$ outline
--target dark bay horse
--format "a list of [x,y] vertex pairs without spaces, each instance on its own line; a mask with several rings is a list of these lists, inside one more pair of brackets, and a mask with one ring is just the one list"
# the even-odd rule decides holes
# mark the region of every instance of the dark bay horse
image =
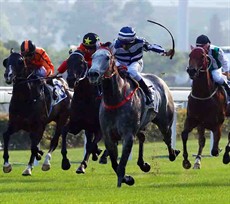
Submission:
[[[145,99],[143,91],[139,88],[138,84],[128,77],[121,77],[115,64],[114,58],[109,49],[99,49],[93,54],[92,66],[88,73],[88,78],[92,84],[101,84],[102,90],[102,102],[100,106],[99,119],[105,142],[106,148],[108,150],[113,169],[117,175],[118,179],[117,187],[121,187],[122,183],[134,185],[134,178],[125,174],[126,165],[133,145],[134,138],[137,134],[139,141],[139,155],[137,164],[138,164],[142,171],[147,172],[150,170],[150,165],[143,160],[143,144],[145,139],[144,132],[145,127],[150,121],[157,125],[164,137],[164,141],[168,147],[169,159],[173,162],[180,151],[172,149],[171,142],[171,127],[173,122],[174,106],[173,99],[168,87],[163,80],[152,74],[143,74],[144,78],[148,85],[152,85],[152,90],[155,94],[155,109],[148,109],[145,104]],[[118,156],[118,150],[117,146],[119,140],[122,140],[123,147],[120,162],[117,162]]]
[[[183,167],[187,169],[191,168],[191,164],[188,158],[187,144],[188,134],[196,127],[198,132],[199,147],[194,166],[193,169],[200,169],[201,165],[201,158],[203,149],[205,145],[206,138],[205,137],[205,129],[212,131],[214,139],[213,146],[211,152],[212,156],[219,156],[219,141],[221,137],[221,129],[225,118],[227,105],[226,100],[226,96],[224,91],[222,87],[217,85],[212,79],[209,70],[210,65],[211,67],[211,61],[203,48],[199,47],[195,47],[191,52],[189,56],[189,65],[187,69],[189,75],[192,80],[192,89],[190,94],[188,98],[187,113],[186,119],[184,125],[184,129],[181,134],[183,143]],[[225,154],[223,162],[227,162],[229,159],[228,153]]]
[[4,60],[3,64],[6,68],[4,76],[7,84],[13,83],[13,91],[9,109],[9,118],[7,130],[3,133],[4,147],[4,151],[3,155],[4,161],[3,169],[4,173],[8,173],[12,170],[12,166],[9,162],[8,146],[11,135],[21,130],[27,131],[30,135],[31,145],[31,156],[27,168],[23,171],[23,175],[31,175],[33,167],[34,159],[40,160],[43,153],[38,147],[38,145],[42,137],[47,124],[52,121],[56,122],[56,126],[55,133],[51,141],[49,152],[47,157],[51,158],[51,154],[55,149],[57,147],[59,138],[63,127],[66,123],[69,116],[70,102],[70,97],[67,91],[66,94],[68,96],[55,105],[51,105],[53,100],[52,97],[52,90],[44,81],[33,74],[34,69],[31,67],[25,67],[24,58],[18,53],[11,51],[10,56]]
[[[87,63],[84,58],[83,53],[76,51],[72,52],[67,60],[67,74],[68,72],[67,80],[70,87],[74,87],[74,93],[73,98],[71,103],[71,107],[70,118],[67,126],[64,132],[64,136],[69,132],[75,135],[81,132],[79,131],[85,130],[85,133],[87,141],[86,146],[86,150],[84,158],[80,165],[76,171],[76,173],[84,173],[87,166],[90,154],[92,153],[92,158],[95,162],[98,158],[98,155],[103,151],[99,149],[97,143],[101,140],[102,134],[100,129],[99,118],[99,106],[101,102],[100,94],[98,91],[97,87],[91,85],[88,80],[86,76],[88,71],[88,67]],[[70,168],[69,160],[65,157],[63,160],[62,169],[66,170]],[[101,159],[102,163],[107,161],[104,153]],[[67,155],[67,151],[64,151],[65,147],[63,149],[63,154]]]

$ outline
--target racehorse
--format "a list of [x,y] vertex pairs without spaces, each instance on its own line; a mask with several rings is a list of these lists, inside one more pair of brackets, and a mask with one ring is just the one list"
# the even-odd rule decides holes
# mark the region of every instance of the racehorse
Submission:
[[[3,133],[4,147],[4,151],[3,155],[4,161],[3,169],[4,173],[8,173],[12,170],[12,166],[9,162],[8,148],[10,137],[12,134],[22,130],[29,132],[31,143],[31,154],[27,168],[23,171],[22,175],[31,175],[35,158],[40,161],[43,153],[37,146],[42,138],[46,125],[52,121],[56,122],[56,127],[54,135],[51,141],[49,152],[47,157],[50,159],[52,153],[58,145],[58,141],[63,127],[66,123],[69,116],[70,102],[70,96],[66,90],[66,97],[54,106],[53,101],[54,103],[53,97],[52,88],[44,82],[46,79],[41,79],[34,75],[34,71],[33,67],[27,67],[24,62],[24,59],[20,53],[14,52],[11,50],[9,57],[4,60],[3,64],[6,68],[4,75],[5,80],[7,84],[13,84],[13,90],[9,110],[9,118],[7,130]],[[42,168],[45,170],[50,167],[50,163],[45,163]]]
[[[192,80],[192,89],[190,94],[188,98],[187,113],[186,119],[184,125],[184,129],[181,134],[183,143],[183,167],[187,169],[191,168],[191,164],[188,159],[187,144],[188,135],[193,129],[197,127],[199,144],[198,152],[195,161],[193,169],[201,169],[201,158],[203,149],[205,145],[206,138],[205,137],[205,128],[213,132],[214,141],[211,153],[212,156],[218,156],[220,151],[219,146],[219,142],[221,135],[221,129],[225,118],[227,105],[225,93],[222,87],[217,85],[212,79],[209,70],[211,66],[211,60],[206,53],[204,49],[200,47],[197,47],[192,49],[191,53],[189,55],[189,65],[187,71],[189,75]],[[228,152],[223,161],[223,162],[227,160]]]
[[[152,86],[152,90],[154,93],[156,103],[154,109],[148,109],[145,104],[145,95],[137,83],[129,77],[123,77],[119,74],[118,69],[115,65],[114,57],[109,49],[102,48],[97,50],[92,57],[92,65],[88,73],[88,77],[91,84],[101,84],[102,90],[102,102],[100,106],[99,119],[105,142],[106,149],[108,150],[113,169],[117,175],[118,179],[117,186],[121,188],[122,182],[132,186],[135,182],[132,176],[125,175],[125,170],[132,147],[135,135],[137,135],[139,142],[139,149],[138,164],[142,171],[147,172],[150,170],[150,165],[143,160],[143,144],[145,139],[144,130],[146,126],[150,121],[156,124],[164,137],[164,141],[168,147],[169,157],[170,161],[174,161],[179,153],[179,151],[171,148],[171,127],[173,122],[174,104],[172,96],[169,89],[163,80],[152,74],[143,74],[145,80],[147,84]],[[122,152],[119,164],[117,163],[118,153],[118,140],[123,140]]]
[[[95,86],[92,86],[89,82],[86,76],[88,71],[88,66],[81,51],[76,51],[71,53],[67,61],[67,80],[70,87],[74,87],[74,93],[73,98],[71,104],[71,112],[69,121],[63,135],[65,137],[68,132],[77,135],[80,131],[85,130],[86,139],[87,139],[86,145],[86,149],[85,153],[84,158],[80,165],[76,171],[76,173],[84,173],[87,166],[90,154],[92,153],[92,158],[95,162],[98,158],[98,155],[103,151],[99,149],[97,143],[102,139],[102,134],[100,129],[99,118],[99,106],[101,101],[100,94]],[[67,154],[66,147],[63,147],[63,152],[62,152],[65,156],[62,163],[62,167],[65,171],[70,168],[70,163],[66,156]],[[100,160],[100,163],[106,163],[106,153],[104,153]]]

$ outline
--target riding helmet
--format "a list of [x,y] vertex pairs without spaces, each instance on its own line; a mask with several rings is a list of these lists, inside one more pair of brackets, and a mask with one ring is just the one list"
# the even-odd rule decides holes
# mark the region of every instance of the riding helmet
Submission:
[[23,41],[20,48],[21,48],[21,51],[22,55],[26,55],[25,56],[29,55],[33,55],[35,51],[36,47],[34,43],[30,40],[27,40]]
[[204,45],[208,43],[212,43],[211,42],[207,36],[202,34],[203,35],[198,36],[196,40],[196,46],[200,46]]
[[134,29],[134,28],[127,26],[126,27],[122,27],[119,32],[118,35],[118,40],[124,44],[128,44],[134,42],[134,41],[136,37],[136,33]]
[[96,49],[97,45],[98,44],[100,40],[98,35],[94,33],[87,33],[83,38],[83,45],[88,49]]

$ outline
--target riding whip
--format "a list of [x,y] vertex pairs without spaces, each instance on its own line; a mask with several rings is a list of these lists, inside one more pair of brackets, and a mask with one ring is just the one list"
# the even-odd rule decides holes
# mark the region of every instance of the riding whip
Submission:
[[170,54],[170,59],[172,59],[174,55],[175,51],[175,44],[174,39],[172,34],[166,27],[159,23],[151,20],[146,20],[149,22],[160,26],[167,30],[171,37],[172,41],[172,49],[173,51],[171,55]]

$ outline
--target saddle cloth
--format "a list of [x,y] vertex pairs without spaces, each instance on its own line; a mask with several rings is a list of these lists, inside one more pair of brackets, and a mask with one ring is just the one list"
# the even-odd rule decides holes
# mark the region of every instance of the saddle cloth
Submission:
[[63,100],[67,97],[67,95],[64,88],[62,83],[60,83],[62,82],[56,79],[53,79],[54,88],[53,89],[53,93],[55,97],[55,98],[52,104],[53,106],[57,104]]
[[150,87],[151,92],[153,101],[151,104],[147,105],[148,110],[149,109],[153,109],[154,111],[154,112],[158,113],[159,110],[160,96],[159,92],[152,87]]

